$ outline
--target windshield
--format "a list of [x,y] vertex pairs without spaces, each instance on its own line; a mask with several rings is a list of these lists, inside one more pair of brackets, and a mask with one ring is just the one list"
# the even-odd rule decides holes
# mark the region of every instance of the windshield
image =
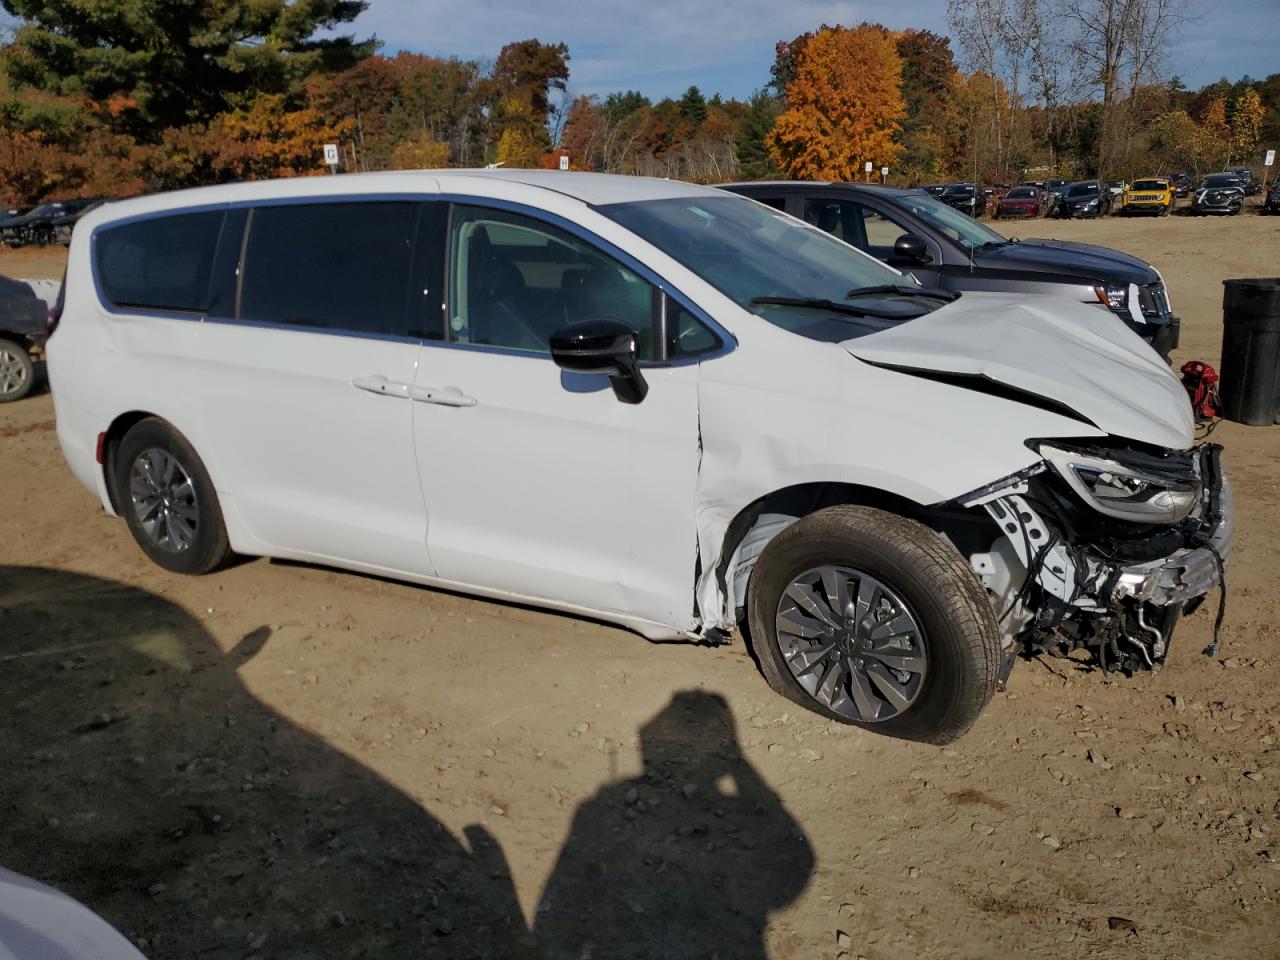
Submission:
[[955,242],[966,251],[985,246],[1008,243],[1007,238],[972,218],[925,193],[915,192],[892,197],[895,204],[921,218]]
[[943,196],[972,196],[974,192],[974,187],[965,185],[950,185],[945,188],[943,192]]
[[[779,326],[818,339],[844,340],[873,331],[853,315],[829,319],[828,335],[819,335],[807,329],[823,318],[817,310],[792,304],[760,304],[760,299],[784,299],[832,302],[849,311],[864,305],[866,298],[850,298],[851,292],[861,288],[918,286],[914,279],[888,267],[820,229],[747,199],[727,194],[722,197],[698,196],[605,205],[596,210],[649,242],[746,309]],[[885,323],[871,323],[876,330]]]
[[1131,186],[1131,190],[1142,191],[1162,191],[1166,189],[1166,182],[1158,180],[1141,180],[1134,182]]
[[1066,196],[1071,198],[1095,195],[1098,193],[1098,186],[1094,183],[1077,183],[1068,187],[1066,191]]
[[1028,187],[1012,188],[1006,195],[1006,199],[1034,199],[1035,195],[1035,189]]

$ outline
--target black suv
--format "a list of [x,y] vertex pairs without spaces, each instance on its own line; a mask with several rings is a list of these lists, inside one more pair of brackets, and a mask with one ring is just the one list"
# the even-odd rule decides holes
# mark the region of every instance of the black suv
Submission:
[[948,184],[938,198],[944,203],[976,219],[986,212],[987,196],[972,183],[958,183]]
[[1260,182],[1249,168],[1243,167],[1228,167],[1222,172],[1236,176],[1242,183],[1246,196],[1253,196],[1261,193],[1262,187]]
[[1113,195],[1107,184],[1097,180],[1073,182],[1063,188],[1059,202],[1055,208],[1054,215],[1061,218],[1090,217],[1101,217],[1110,213]]
[[946,289],[1055,295],[1106,306],[1166,358],[1179,341],[1180,320],[1171,313],[1162,277],[1150,264],[1130,255],[1100,246],[1056,240],[1011,240],[921,191],[871,185],[800,182],[758,182],[726,185],[723,189],[747,196],[809,222],[882,261],[911,274],[924,285]]

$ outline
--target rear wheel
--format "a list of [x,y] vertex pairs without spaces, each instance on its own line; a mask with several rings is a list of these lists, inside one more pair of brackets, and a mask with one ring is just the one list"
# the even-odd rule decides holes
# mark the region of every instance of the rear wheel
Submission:
[[905,739],[946,744],[969,730],[991,697],[998,679],[1000,647],[994,616],[983,589],[955,548],[938,534],[913,520],[861,506],[837,506],[814,513],[790,526],[767,545],[753,570],[748,597],[750,641],[766,680],[778,692],[809,709],[836,720]]
[[28,395],[33,387],[35,378],[34,364],[26,348],[21,344],[10,340],[0,339],[0,403],[16,401]]
[[216,493],[204,465],[188,441],[166,422],[154,418],[141,421],[125,435],[112,459],[115,503],[139,546],[157,565],[177,573],[206,574],[223,565],[232,555]]

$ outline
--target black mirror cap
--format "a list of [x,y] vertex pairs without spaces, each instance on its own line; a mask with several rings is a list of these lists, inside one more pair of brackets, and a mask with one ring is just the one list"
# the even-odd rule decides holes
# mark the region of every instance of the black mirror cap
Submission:
[[910,262],[923,263],[930,259],[927,243],[924,238],[914,234],[905,234],[898,237],[894,246],[894,259]]
[[639,404],[647,394],[647,384],[638,366],[638,334],[633,328],[619,320],[611,318],[595,318],[573,323],[559,330],[550,337],[549,344],[552,357],[557,366],[567,371],[585,374],[601,374],[609,376],[616,396],[620,401]]

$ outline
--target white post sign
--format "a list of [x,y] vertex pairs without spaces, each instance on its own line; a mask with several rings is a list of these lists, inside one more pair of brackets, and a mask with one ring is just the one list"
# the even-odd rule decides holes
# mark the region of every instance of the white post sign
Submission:
[[869,160],[865,162],[864,167],[865,175],[864,179],[869,183],[869,176],[872,171],[874,167],[873,161]]
[[329,166],[332,173],[336,173],[340,160],[339,148],[337,144],[325,144],[323,147],[324,161]]
[[888,165],[880,167],[880,171],[882,179],[882,183],[887,182],[887,177],[889,170]]
[[1264,162],[1264,165],[1268,167],[1274,165],[1276,153],[1275,149],[1271,149],[1266,151]]
[[562,171],[568,171],[570,166],[570,159],[568,155],[561,155],[559,158],[559,169]]

